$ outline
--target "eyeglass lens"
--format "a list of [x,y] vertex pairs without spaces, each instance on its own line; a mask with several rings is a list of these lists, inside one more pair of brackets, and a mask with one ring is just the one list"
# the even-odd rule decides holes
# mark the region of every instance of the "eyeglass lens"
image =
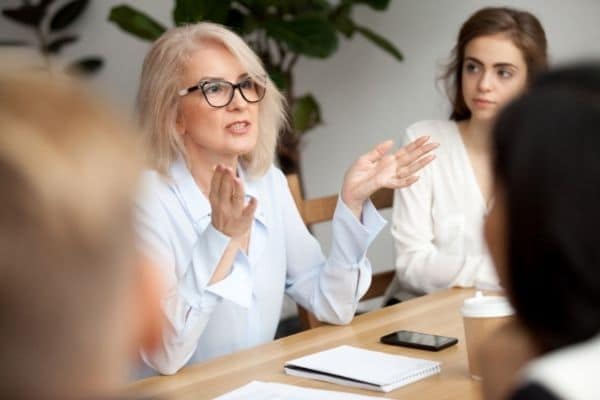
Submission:
[[201,87],[203,93],[210,105],[216,107],[223,107],[230,103],[234,94],[235,87],[239,88],[243,98],[248,102],[254,103],[260,101],[263,97],[265,93],[265,85],[258,82],[251,78],[247,78],[235,85],[226,81],[211,81],[204,83]]

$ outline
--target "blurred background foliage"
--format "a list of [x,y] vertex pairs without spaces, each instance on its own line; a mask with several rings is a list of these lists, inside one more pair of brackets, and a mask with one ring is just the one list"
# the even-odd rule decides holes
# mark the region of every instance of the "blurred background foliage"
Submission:
[[[300,173],[300,145],[301,135],[323,122],[318,100],[310,93],[297,93],[294,78],[294,69],[300,57],[324,59],[332,56],[338,48],[340,36],[349,39],[358,34],[397,60],[402,61],[402,53],[386,38],[354,20],[353,11],[356,6],[363,5],[381,12],[388,8],[390,0],[341,0],[333,4],[325,0],[175,0],[172,15],[174,26],[202,21],[210,21],[225,25],[238,33],[260,57],[271,78],[284,93],[287,101],[290,126],[281,136],[277,151],[278,162],[284,173]],[[112,8],[108,19],[123,30],[143,40],[152,41],[158,38],[167,28],[145,13],[128,5],[119,5]]]
[[[59,54],[63,48],[78,41],[80,36],[69,31],[72,26],[86,10],[89,4],[89,0],[75,0],[67,1],[41,0],[36,3],[26,0],[22,0],[19,6],[2,8],[2,15],[6,18],[31,30],[32,34],[32,40],[19,40],[7,38],[0,38],[0,46],[26,46],[36,48],[41,55],[47,69],[51,70],[51,57]],[[67,72],[82,75],[92,74],[103,66],[103,58],[96,56],[86,56],[86,57],[73,61],[66,65]]]

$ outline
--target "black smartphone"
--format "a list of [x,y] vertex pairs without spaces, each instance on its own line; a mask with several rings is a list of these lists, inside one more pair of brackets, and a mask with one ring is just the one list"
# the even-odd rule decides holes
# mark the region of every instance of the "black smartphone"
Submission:
[[381,343],[402,346],[426,350],[433,351],[438,351],[458,343],[458,339],[453,337],[449,337],[405,330],[401,330],[386,335],[380,338]]

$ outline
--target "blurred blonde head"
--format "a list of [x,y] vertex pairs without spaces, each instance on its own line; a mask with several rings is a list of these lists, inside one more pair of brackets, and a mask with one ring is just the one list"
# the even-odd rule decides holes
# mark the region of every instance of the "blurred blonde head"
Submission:
[[133,224],[133,203],[142,164],[129,124],[109,110],[92,95],[64,77],[18,72],[13,68],[0,70],[0,214],[0,363],[0,393],[8,398],[32,398],[88,395],[101,393],[125,375],[125,369],[136,347],[131,336],[138,317],[132,307],[135,287],[140,284],[136,266],[139,261],[135,248]]
[[182,88],[181,79],[190,56],[208,42],[221,44],[237,58],[250,77],[257,79],[267,76],[265,96],[259,104],[259,135],[257,144],[251,152],[240,157],[242,164],[252,178],[263,176],[272,163],[279,132],[285,123],[284,99],[266,72],[259,58],[237,34],[218,24],[204,22],[170,29],[155,42],[144,60],[137,100],[139,116],[142,127],[147,136],[152,166],[160,172],[166,175],[171,164],[180,154],[186,156],[182,140],[175,127],[178,110],[179,97],[177,92]]

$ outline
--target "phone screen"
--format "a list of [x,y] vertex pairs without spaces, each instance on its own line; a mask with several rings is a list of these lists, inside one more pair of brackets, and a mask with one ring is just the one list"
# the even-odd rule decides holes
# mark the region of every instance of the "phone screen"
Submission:
[[401,330],[384,336],[380,339],[382,343],[418,348],[422,349],[436,351],[452,345],[458,342],[456,338],[411,331]]

